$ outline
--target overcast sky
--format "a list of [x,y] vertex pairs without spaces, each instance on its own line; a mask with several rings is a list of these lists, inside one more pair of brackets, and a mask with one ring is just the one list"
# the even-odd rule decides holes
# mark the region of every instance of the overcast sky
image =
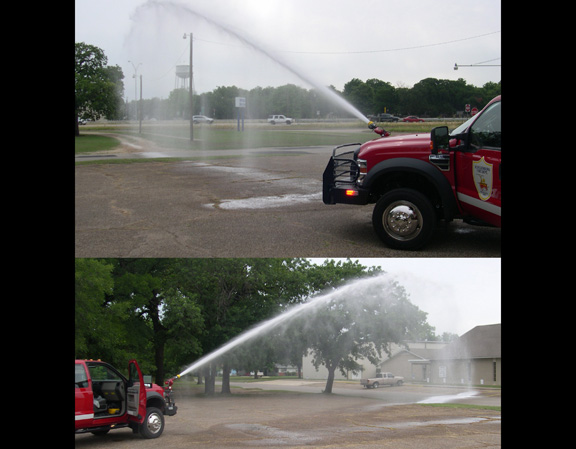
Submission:
[[[501,323],[501,258],[360,258],[356,259],[364,266],[379,266],[387,273],[393,275],[400,285],[404,286],[411,302],[424,312],[428,313],[427,322],[434,327],[437,335],[447,332],[462,335],[476,326]],[[323,263],[324,259],[310,259],[317,263]]]
[[[308,89],[312,86],[293,71],[324,85],[332,85],[341,91],[347,82],[356,77],[364,81],[373,78],[408,87],[427,77],[455,80],[462,77],[469,84],[481,86],[490,81],[497,82],[501,79],[500,67],[463,67],[455,71],[454,64],[501,64],[501,0],[362,0],[183,0],[179,1],[109,0],[75,0],[75,41],[97,46],[103,50],[108,58],[108,65],[120,65],[125,76],[125,95],[131,101],[134,97],[134,68],[143,78],[143,98],[166,98],[177,85],[175,66],[189,64],[190,38],[183,39],[184,34],[193,33],[193,54],[194,88],[197,93],[209,92],[219,86],[235,86],[247,89],[292,83]],[[248,44],[253,43],[267,52],[270,58]],[[228,29],[243,39],[229,33],[223,30]]]

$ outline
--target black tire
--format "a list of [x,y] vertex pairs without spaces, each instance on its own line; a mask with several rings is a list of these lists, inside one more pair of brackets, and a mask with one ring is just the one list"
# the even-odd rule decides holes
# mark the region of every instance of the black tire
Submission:
[[153,407],[148,407],[146,411],[146,415],[144,421],[139,426],[139,432],[142,437],[149,439],[158,438],[162,434],[164,427],[165,422],[164,417],[161,410],[157,408]]
[[372,388],[375,389],[377,389],[379,387],[379,383],[377,382],[374,383]]
[[383,195],[377,202],[372,215],[372,220],[375,231],[381,240],[388,246],[392,248],[406,250],[417,250],[426,244],[432,235],[436,222],[435,208],[425,195],[415,190],[406,188],[398,188]]

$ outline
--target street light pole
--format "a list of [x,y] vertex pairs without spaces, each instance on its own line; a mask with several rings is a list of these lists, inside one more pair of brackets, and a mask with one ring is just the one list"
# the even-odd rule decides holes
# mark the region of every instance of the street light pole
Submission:
[[143,64],[141,63],[137,63],[139,64],[135,66],[133,62],[129,60],[128,62],[132,64],[134,70],[134,74],[133,77],[135,81],[135,93],[134,97],[135,107],[135,115],[136,121],[138,118],[138,107],[137,86],[137,73],[138,67]]
[[[192,85],[193,87],[193,34],[189,32],[190,40],[190,54],[189,59],[190,57],[189,74],[190,82],[189,86],[190,106],[190,141],[194,141],[193,132],[193,90]],[[182,39],[186,39],[187,34],[185,32]]]
[[139,131],[140,135],[142,131],[142,117],[143,113],[142,102],[142,75],[140,75],[140,91],[139,110]]

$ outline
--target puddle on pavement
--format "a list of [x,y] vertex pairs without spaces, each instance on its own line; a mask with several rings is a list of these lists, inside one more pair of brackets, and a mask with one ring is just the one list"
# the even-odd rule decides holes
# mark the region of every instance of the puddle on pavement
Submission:
[[450,402],[455,400],[466,399],[478,395],[478,391],[471,390],[454,395],[448,395],[434,396],[424,399],[416,403],[422,404],[441,403],[445,403]]
[[141,157],[146,158],[160,158],[171,157],[169,154],[160,152],[141,152],[143,153],[138,153]]
[[315,193],[311,194],[296,194],[277,196],[271,196],[257,197],[242,199],[223,199],[217,204],[213,203],[205,204],[205,206],[228,210],[249,209],[261,209],[281,207],[311,202],[317,202],[321,200],[322,194],[320,193]]
[[241,445],[272,447],[278,446],[289,445],[296,443],[300,445],[308,445],[324,437],[338,433],[344,433],[363,431],[388,431],[420,427],[444,425],[475,424],[474,423],[493,421],[501,421],[499,417],[484,418],[482,417],[470,417],[466,418],[458,418],[423,421],[414,421],[394,422],[365,425],[360,423],[350,426],[339,426],[337,431],[332,428],[316,429],[315,436],[311,436],[306,433],[284,430],[273,427],[255,423],[244,423],[228,424],[224,427],[241,432],[255,439],[251,439],[240,442]]

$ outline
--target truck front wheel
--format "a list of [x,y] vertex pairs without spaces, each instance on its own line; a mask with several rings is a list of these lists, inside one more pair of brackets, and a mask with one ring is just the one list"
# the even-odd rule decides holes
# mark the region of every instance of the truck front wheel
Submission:
[[429,240],[435,227],[436,215],[433,206],[426,196],[415,190],[411,189],[399,188],[386,193],[377,202],[373,212],[372,220],[375,231],[381,240],[387,245],[393,248],[407,250],[415,250],[421,248]]
[[141,425],[140,423],[139,430],[140,434],[145,438],[151,439],[159,437],[162,433],[164,428],[164,417],[161,410],[157,408],[153,407],[148,407],[146,411],[146,416]]

